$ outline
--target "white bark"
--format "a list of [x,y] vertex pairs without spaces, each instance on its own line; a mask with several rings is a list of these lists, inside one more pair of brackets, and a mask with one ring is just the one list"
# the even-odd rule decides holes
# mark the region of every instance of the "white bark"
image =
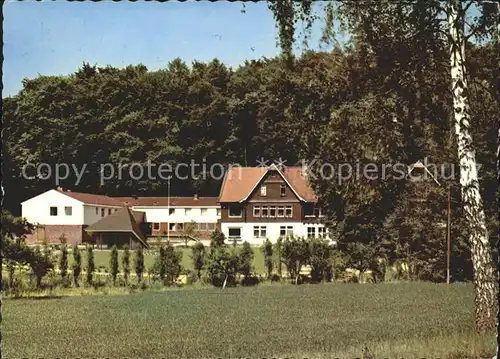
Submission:
[[470,235],[471,255],[473,264],[474,276],[476,322],[477,329],[481,332],[493,329],[496,325],[497,306],[496,301],[496,278],[485,221],[485,216],[479,186],[475,155],[470,129],[470,110],[468,100],[468,87],[466,75],[465,54],[464,17],[461,0],[451,0],[448,12],[448,16],[450,40],[450,54],[453,101],[454,123],[460,167],[460,179],[462,200],[467,221],[469,225]]

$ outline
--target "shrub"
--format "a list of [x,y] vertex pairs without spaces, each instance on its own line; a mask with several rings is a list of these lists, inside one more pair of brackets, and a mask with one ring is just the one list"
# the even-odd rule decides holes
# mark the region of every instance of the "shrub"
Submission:
[[118,273],[119,268],[118,257],[118,251],[116,245],[113,245],[113,246],[110,253],[110,268],[113,285],[116,285],[116,281]]
[[196,270],[198,275],[198,279],[201,278],[201,272],[204,266],[205,258],[205,251],[203,243],[199,242],[196,242],[192,247],[192,254],[193,266],[195,270]]
[[135,263],[135,270],[137,277],[138,283],[141,283],[143,275],[144,269],[144,255],[143,251],[142,246],[138,245],[136,252]]
[[37,288],[41,288],[41,282],[43,277],[53,268],[53,264],[50,259],[50,256],[46,253],[48,253],[46,249],[44,250],[44,254],[42,254],[39,247],[37,247],[33,252],[30,264],[32,271],[36,278],[36,284]]
[[252,263],[254,258],[254,254],[252,249],[250,245],[247,241],[244,241],[242,246],[241,251],[239,256],[238,271],[246,277],[249,277],[252,271]]
[[124,247],[124,251],[122,259],[122,264],[123,268],[125,285],[128,285],[128,282],[130,274],[130,251],[128,246],[126,244]]
[[311,266],[311,278],[313,282],[320,282],[332,277],[332,270],[331,257],[333,249],[328,243],[327,241],[321,239],[315,238],[311,238],[309,241],[309,263]]
[[264,261],[265,267],[267,271],[267,275],[268,279],[270,279],[272,274],[273,268],[273,258],[272,260],[273,252],[273,246],[270,240],[266,239],[263,244],[261,249],[264,255]]
[[181,271],[181,265],[182,253],[176,251],[169,241],[165,249],[164,264],[166,279],[167,284],[171,285],[175,284],[176,281]]
[[158,263],[157,268],[160,280],[164,283],[166,272],[166,264],[165,266],[166,258],[165,260],[166,254],[165,249],[163,245],[162,245],[159,250],[159,256],[155,259]]
[[302,238],[300,238],[293,236],[291,236],[284,239],[281,244],[281,257],[283,262],[286,266],[292,280],[294,280],[295,284],[298,284],[299,280],[299,274],[302,267],[304,265],[308,262],[309,258],[309,246],[307,241]]
[[68,253],[67,246],[64,244],[63,244],[61,249],[61,253],[59,265],[62,280],[65,281],[67,275],[68,265]]
[[217,229],[212,233],[211,244],[208,254],[207,263],[207,275],[211,284],[217,287],[221,287],[225,284],[229,286],[235,285],[236,281],[236,273],[238,272],[239,258],[234,248],[230,253],[227,247],[224,243],[224,235]]
[[79,278],[81,271],[81,254],[79,249],[77,245],[75,244],[72,249],[74,261],[73,266],[73,275],[74,283],[76,287],[79,287]]
[[93,282],[93,275],[95,270],[95,266],[93,248],[90,244],[87,247],[87,272],[86,281],[89,286],[92,286]]

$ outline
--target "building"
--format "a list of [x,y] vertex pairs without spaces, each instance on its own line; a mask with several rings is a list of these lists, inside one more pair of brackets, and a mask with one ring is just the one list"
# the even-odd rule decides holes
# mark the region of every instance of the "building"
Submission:
[[221,229],[228,242],[238,242],[247,241],[251,244],[259,245],[267,238],[274,242],[280,237],[291,235],[307,237],[327,237],[327,230],[321,222],[322,214],[317,204],[317,197],[308,182],[307,176],[300,167],[289,167],[281,170],[273,165],[268,168],[264,167],[233,167],[225,175],[220,193],[219,200],[221,211]]
[[219,197],[116,197],[73,192],[60,188],[43,193],[22,203],[22,216],[32,223],[38,225],[36,232],[28,236],[27,243],[59,243],[63,236],[70,244],[87,242],[103,247],[128,245],[132,247],[138,245],[147,246],[169,241],[183,244],[193,241],[202,241],[208,244],[212,232],[219,227],[231,244],[246,241],[258,246],[267,238],[274,242],[280,237],[290,235],[328,238],[327,230],[321,222],[323,216],[317,204],[317,197],[309,185],[307,178],[300,167],[278,168],[273,165],[269,168],[249,167],[233,167],[225,175]]
[[65,237],[67,243],[72,244],[82,243],[90,238],[85,231],[86,227],[95,223],[124,207],[123,203],[113,198],[107,196],[64,191],[59,186],[56,190],[50,190],[21,203],[22,209],[22,217],[26,218],[30,223],[39,225],[36,232],[27,236],[27,242],[30,243],[47,241],[49,243],[60,242],[61,237]]
[[74,192],[57,187],[57,190],[50,190],[22,203],[22,216],[32,223],[37,225],[36,231],[27,236],[27,243],[60,243],[63,236],[69,244],[92,243],[102,247],[108,247],[114,244],[121,246],[126,244],[132,247],[139,243],[144,246],[169,239],[174,243],[189,240],[199,240],[208,242],[212,232],[219,225],[220,211],[216,197],[139,197],[114,197]]

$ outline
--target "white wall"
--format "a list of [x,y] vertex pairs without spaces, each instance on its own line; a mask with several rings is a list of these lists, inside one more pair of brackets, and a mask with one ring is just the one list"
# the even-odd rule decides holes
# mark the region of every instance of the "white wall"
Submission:
[[[83,208],[83,203],[77,200],[63,194],[55,190],[50,190],[22,203],[22,217],[26,218],[29,222],[34,224],[36,223],[48,225],[82,225],[84,217]],[[72,216],[65,215],[65,206],[72,207]],[[50,207],[57,207],[57,216],[50,216]]]
[[229,228],[241,228],[241,237],[242,241],[247,241],[253,245],[261,245],[266,238],[254,238],[254,234],[253,232],[254,226],[266,226],[266,236],[271,242],[275,243],[280,235],[280,226],[293,226],[293,234],[300,237],[307,237],[307,227],[315,227],[316,236],[318,233],[318,227],[324,228],[324,224],[306,224],[299,222],[276,222],[268,223],[264,222],[260,223],[244,223],[240,222],[230,223],[224,222],[226,223],[221,223],[221,230],[227,239],[229,235]]
[[[217,215],[217,206],[207,207],[169,207],[175,211],[170,216],[168,207],[153,206],[149,207],[143,206],[132,206],[131,210],[145,212],[145,222],[154,223],[167,223],[165,222],[174,223],[184,223],[193,221],[199,223],[216,223],[220,216]],[[187,216],[185,212],[186,208],[190,208],[190,212]],[[202,208],[208,210],[202,216],[201,210]]]

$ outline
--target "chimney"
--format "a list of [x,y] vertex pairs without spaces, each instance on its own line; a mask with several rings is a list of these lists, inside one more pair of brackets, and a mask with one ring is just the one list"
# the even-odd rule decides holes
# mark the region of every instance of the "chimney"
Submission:
[[58,186],[57,189],[57,191],[62,192],[64,191],[62,187],[60,186]]
[[198,200],[198,194],[194,194],[194,200]]

